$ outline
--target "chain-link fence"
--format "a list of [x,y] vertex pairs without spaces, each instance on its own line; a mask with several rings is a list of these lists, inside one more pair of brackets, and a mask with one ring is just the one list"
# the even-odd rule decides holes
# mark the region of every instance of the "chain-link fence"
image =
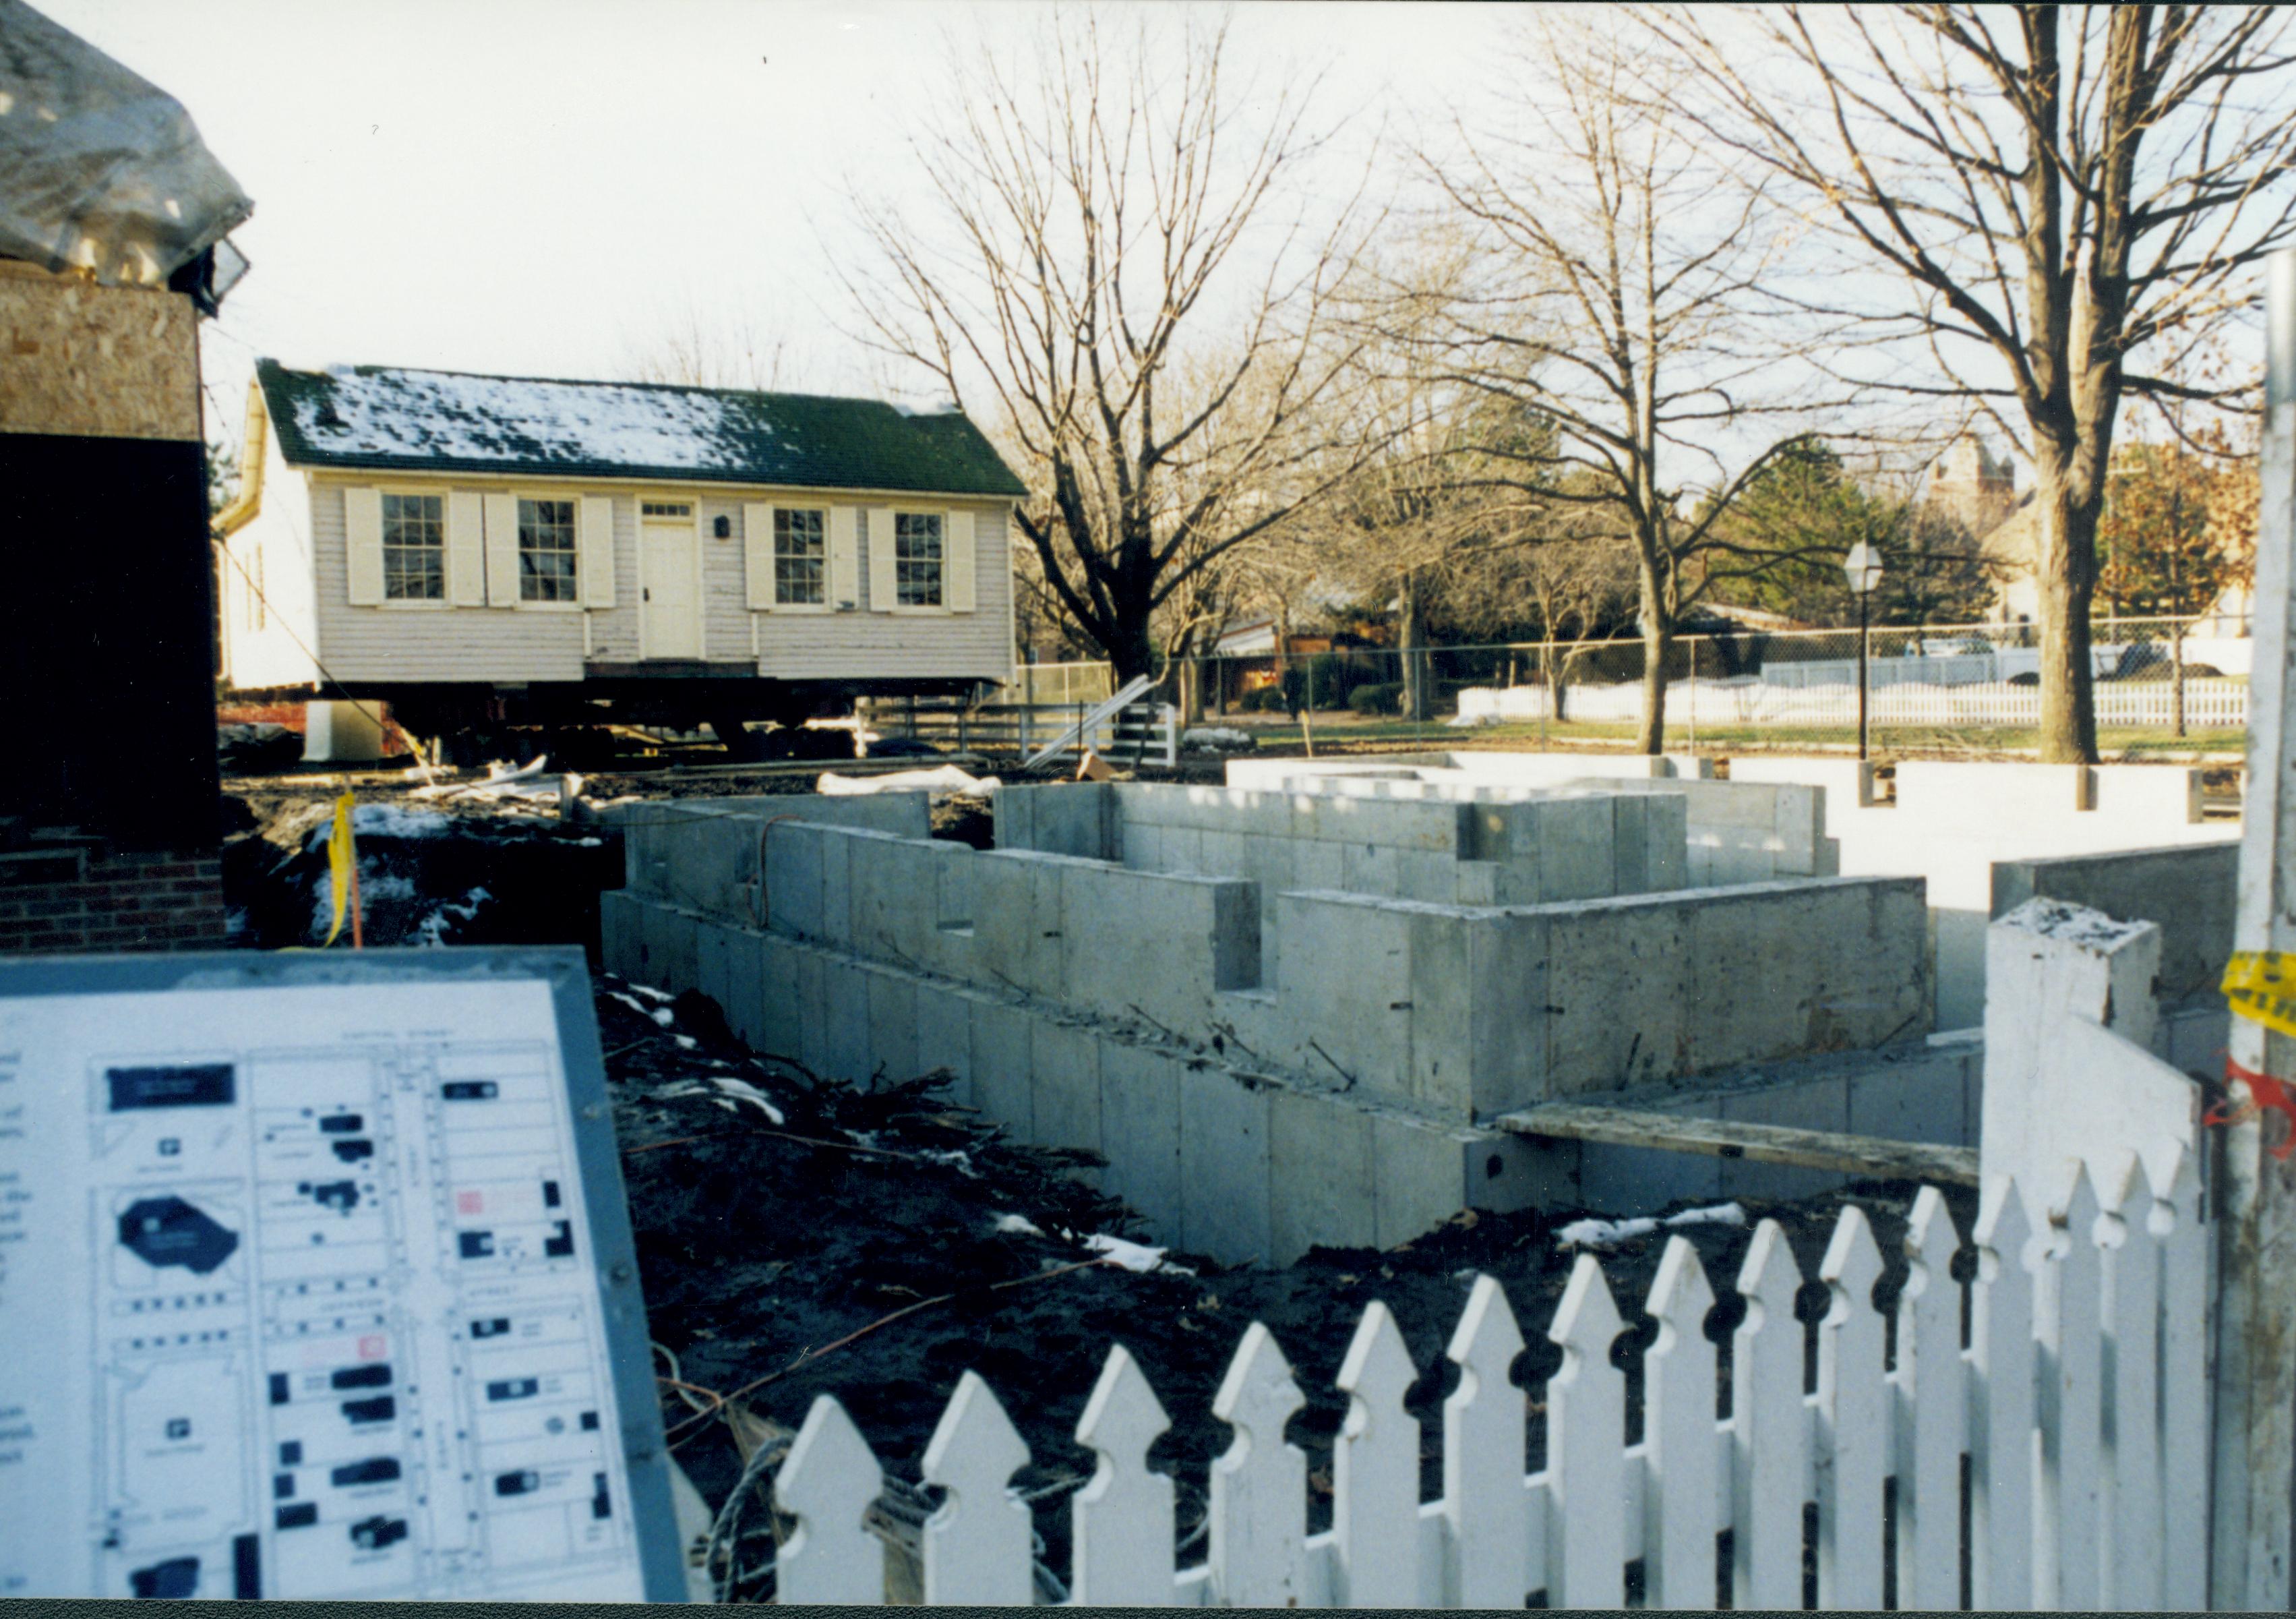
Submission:
[[[1665,738],[1669,748],[1855,741],[1862,668],[1874,746],[2004,748],[2030,745],[2039,719],[2039,640],[2036,626],[1993,624],[1873,628],[1863,641],[1857,629],[1736,632],[1679,637],[1666,658]],[[1525,741],[1631,738],[1637,734],[1644,701],[1644,649],[1638,639],[1429,647],[1411,652],[1372,646],[1193,659],[1175,669],[1159,695],[1179,703],[1192,724],[1232,725],[1258,734],[1263,745],[1423,739],[1431,746],[1480,736],[1521,746]],[[2117,747],[2234,746],[2246,721],[2250,641],[2220,621],[2114,618],[2092,625],[2097,720],[2105,741]]]

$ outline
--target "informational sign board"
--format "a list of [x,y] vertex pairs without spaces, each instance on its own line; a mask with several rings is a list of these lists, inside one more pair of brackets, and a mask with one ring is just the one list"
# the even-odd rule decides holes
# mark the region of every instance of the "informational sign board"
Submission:
[[683,1600],[686,1589],[587,975],[579,950],[550,949],[193,955],[0,963],[0,1597]]

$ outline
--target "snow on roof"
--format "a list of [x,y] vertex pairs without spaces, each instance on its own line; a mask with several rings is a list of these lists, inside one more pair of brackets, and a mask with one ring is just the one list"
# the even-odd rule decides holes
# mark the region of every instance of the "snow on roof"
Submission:
[[729,481],[1018,496],[1025,491],[976,428],[962,415],[910,415],[875,400],[647,384],[512,378],[368,366],[298,373],[266,360],[258,365],[267,408],[289,464],[704,479]]

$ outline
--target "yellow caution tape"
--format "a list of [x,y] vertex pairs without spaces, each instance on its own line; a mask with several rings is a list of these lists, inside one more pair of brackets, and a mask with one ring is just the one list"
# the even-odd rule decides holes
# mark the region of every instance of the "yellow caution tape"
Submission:
[[352,835],[353,794],[346,791],[336,802],[329,847],[329,860],[332,895],[332,925],[322,949],[333,944],[342,929],[349,888],[353,858]]
[[2296,955],[2276,952],[2239,952],[2231,957],[2220,985],[2234,1014],[2281,1033],[2296,1038]]

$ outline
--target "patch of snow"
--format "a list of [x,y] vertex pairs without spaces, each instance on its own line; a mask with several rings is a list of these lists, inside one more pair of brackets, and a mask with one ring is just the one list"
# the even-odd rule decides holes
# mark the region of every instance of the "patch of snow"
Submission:
[[1609,1249],[1629,1240],[1653,1234],[1661,1228],[1677,1229],[1691,1225],[1713,1224],[1742,1228],[1748,1220],[1742,1206],[1734,1202],[1685,1210],[1661,1220],[1651,1217],[1636,1217],[1615,1221],[1591,1218],[1572,1222],[1557,1230],[1557,1248]]
[[896,772],[865,777],[849,777],[825,771],[818,779],[816,790],[827,796],[862,796],[890,792],[916,792],[944,793],[957,796],[991,797],[1002,785],[997,777],[975,777],[958,767],[952,765],[933,768]]
[[[671,1027],[675,1022],[674,1014],[666,1007],[648,1007],[632,995],[619,990],[608,990],[609,995],[641,1015],[648,1017],[662,1027]],[[644,986],[631,986],[643,990]]]
[[699,1048],[700,1042],[697,1038],[684,1034],[676,1034],[672,1038],[682,1049],[694,1050]]
[[674,995],[655,987],[633,981],[625,981],[627,988],[633,993],[665,1005],[674,1000]]
[[[451,827],[453,818],[439,811],[414,809],[391,802],[355,804],[352,813],[353,836],[372,835],[406,838],[431,837],[446,834]],[[332,822],[323,824],[315,834],[311,846],[316,847],[327,842],[332,831]]]
[[1233,727],[1200,727],[1185,729],[1177,741],[1182,752],[1225,752],[1255,751],[1258,740],[1249,732]]
[[417,945],[432,947],[443,945],[448,927],[472,920],[482,905],[492,899],[490,892],[481,887],[474,887],[466,892],[460,902],[444,901],[414,927],[411,937]]
[[1041,1229],[1025,1216],[1014,1212],[997,1215],[993,1229],[999,1234],[1019,1234],[1040,1237],[1045,1235]]
[[967,1179],[979,1179],[979,1173],[972,1165],[969,1154],[963,1150],[927,1150],[921,1155],[927,1161],[955,1169]]
[[761,428],[747,409],[740,424],[730,422],[727,400],[700,390],[458,375],[434,372],[395,370],[375,374],[335,373],[324,399],[299,399],[293,406],[298,431],[312,447],[327,454],[439,457],[474,463],[596,462],[635,467],[734,472],[749,466],[739,433]]
[[712,1076],[710,1082],[717,1089],[727,1096],[758,1107],[777,1126],[785,1123],[785,1118],[782,1112],[756,1087],[744,1081],[728,1076]]
[[1148,1246],[1107,1234],[1095,1234],[1084,1239],[1084,1246],[1089,1251],[1101,1253],[1122,1269],[1141,1273],[1161,1271],[1171,1274],[1193,1276],[1196,1272],[1190,1268],[1171,1263],[1165,1258],[1168,1249]]

